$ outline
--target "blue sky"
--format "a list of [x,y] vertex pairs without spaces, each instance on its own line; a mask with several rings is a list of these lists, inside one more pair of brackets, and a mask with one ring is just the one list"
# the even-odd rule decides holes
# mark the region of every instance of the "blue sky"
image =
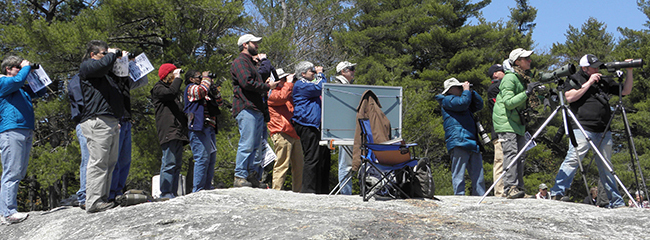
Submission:
[[[534,22],[537,24],[533,32],[532,37],[536,45],[534,50],[550,50],[553,43],[564,43],[566,39],[565,35],[570,25],[579,29],[586,22],[589,17],[593,17],[606,24],[606,31],[613,35],[616,42],[621,36],[616,27],[625,27],[636,30],[649,29],[643,25],[649,19],[638,7],[635,0],[570,0],[566,1],[550,0],[530,0],[529,5],[538,9],[537,16]],[[494,22],[501,20],[505,21],[509,20],[509,7],[513,9],[516,5],[515,0],[492,0],[492,3],[482,9],[483,15],[487,21]]]

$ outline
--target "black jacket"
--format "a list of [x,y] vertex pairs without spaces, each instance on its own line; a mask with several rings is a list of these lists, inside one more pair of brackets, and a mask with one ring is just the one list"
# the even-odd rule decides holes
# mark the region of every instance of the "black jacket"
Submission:
[[166,143],[172,140],[181,140],[185,144],[189,143],[187,123],[188,124],[186,116],[183,111],[182,96],[182,92],[180,88],[183,81],[181,78],[175,78],[171,84],[167,84],[161,81],[158,81],[151,90],[152,98],[155,110],[156,125],[160,144]]
[[[609,94],[618,94],[619,90],[619,85],[613,80],[602,77],[598,83],[591,85],[585,94],[579,99],[569,104],[571,110],[576,116],[579,122],[585,130],[598,133],[603,132],[612,114],[609,102]],[[583,84],[588,81],[589,77],[584,71],[580,70],[571,76],[574,82],[573,84],[565,84],[565,90],[568,91],[574,88],[578,88]],[[572,124],[573,129],[577,129],[576,125]]]
[[110,73],[116,58],[115,53],[109,53],[100,60],[86,59],[81,63],[79,73],[81,87],[83,95],[84,106],[80,122],[83,122],[92,117],[100,115],[110,115],[119,119],[123,114],[124,110],[123,101],[123,97],[116,83],[119,79],[114,79],[114,75]]

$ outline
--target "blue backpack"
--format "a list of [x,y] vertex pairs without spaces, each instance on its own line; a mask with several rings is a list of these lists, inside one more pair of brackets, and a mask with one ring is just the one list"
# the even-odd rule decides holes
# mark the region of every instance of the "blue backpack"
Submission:
[[68,84],[68,94],[71,106],[71,117],[77,124],[81,120],[81,116],[84,108],[83,93],[81,87],[80,79],[78,73],[71,78]]

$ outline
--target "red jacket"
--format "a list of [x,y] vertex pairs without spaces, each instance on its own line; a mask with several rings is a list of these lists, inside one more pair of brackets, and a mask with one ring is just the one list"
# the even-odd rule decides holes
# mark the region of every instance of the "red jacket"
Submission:
[[293,83],[285,82],[280,84],[274,89],[273,89],[269,95],[268,100],[270,119],[268,123],[268,128],[271,134],[283,132],[296,139],[300,139],[291,123],[291,119],[293,116],[293,106],[292,95]]

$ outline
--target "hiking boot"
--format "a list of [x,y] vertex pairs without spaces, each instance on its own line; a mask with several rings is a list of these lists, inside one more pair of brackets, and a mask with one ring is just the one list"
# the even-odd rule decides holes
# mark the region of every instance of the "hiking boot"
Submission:
[[246,179],[248,182],[252,184],[252,187],[257,188],[261,187],[260,186],[260,183],[258,179],[258,173],[256,171],[252,171],[248,176]]
[[567,202],[571,202],[571,201],[570,197],[561,195],[562,194],[557,194],[559,195],[552,196],[551,199],[554,200]]
[[113,202],[105,202],[99,201],[94,204],[88,210],[87,208],[87,213],[95,213],[105,211],[115,207]]
[[236,177],[234,178],[233,187],[252,187],[252,184],[245,179],[243,178]]
[[83,210],[86,210],[86,206],[85,203],[81,203],[80,205],[79,203],[79,207]]
[[5,218],[3,223],[11,224],[15,223],[19,223],[27,219],[29,215],[30,214],[25,213],[17,212]]
[[515,186],[514,186],[509,189],[507,194],[506,195],[507,198],[510,199],[522,198],[525,196],[525,192],[521,191]]

